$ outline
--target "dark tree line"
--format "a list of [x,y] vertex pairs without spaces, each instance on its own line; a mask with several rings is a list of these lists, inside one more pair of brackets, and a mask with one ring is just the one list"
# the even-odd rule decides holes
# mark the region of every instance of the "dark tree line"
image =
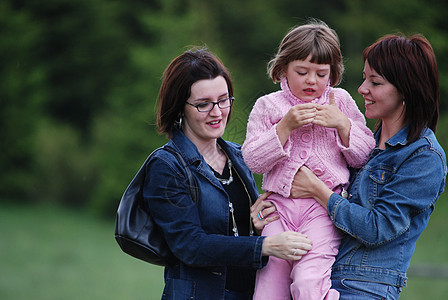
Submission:
[[266,63],[270,59],[283,36],[290,27],[303,23],[309,18],[317,18],[326,22],[337,31],[340,36],[346,69],[342,86],[351,92],[362,108],[361,100],[356,91],[361,79],[362,62],[361,53],[363,49],[385,33],[423,33],[432,43],[438,58],[440,76],[442,116],[438,132],[439,139],[448,146],[447,122],[448,68],[448,22],[444,15],[448,8],[448,3],[432,0],[379,0],[373,3],[361,0],[288,1],[148,0],[5,0],[0,3],[0,143],[0,201],[58,202],[90,209],[100,214],[109,215],[114,212],[122,192],[148,153],[166,141],[165,137],[157,135],[155,128],[155,105],[162,72],[170,60],[193,45],[206,46],[220,57],[231,72],[235,83],[236,99],[233,119],[226,133],[226,138],[241,143],[244,139],[247,116],[257,97],[278,88],[270,82],[266,74]]

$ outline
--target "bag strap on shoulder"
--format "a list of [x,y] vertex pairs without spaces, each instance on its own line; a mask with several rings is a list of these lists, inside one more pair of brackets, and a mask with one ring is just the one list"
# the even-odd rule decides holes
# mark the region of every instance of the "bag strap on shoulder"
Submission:
[[196,182],[187,164],[180,153],[171,147],[166,145],[161,148],[169,152],[175,156],[185,171],[186,173],[189,191],[193,201],[197,202],[199,198],[199,195]]

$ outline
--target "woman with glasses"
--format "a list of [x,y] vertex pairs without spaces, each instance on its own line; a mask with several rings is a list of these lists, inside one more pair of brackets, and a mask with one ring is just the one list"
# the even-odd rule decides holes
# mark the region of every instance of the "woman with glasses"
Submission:
[[[222,139],[230,115],[233,102],[233,86],[228,71],[216,57],[205,49],[187,51],[173,60],[165,70],[158,100],[158,129],[171,140],[166,144],[181,154],[193,176],[199,196],[195,202],[190,194],[190,188],[185,180],[186,172],[175,156],[167,151],[158,151],[152,161],[147,166],[147,177],[144,189],[144,197],[171,250],[176,258],[175,262],[165,268],[165,284],[162,299],[252,299],[252,295],[256,270],[262,268],[267,262],[269,255],[291,260],[298,260],[311,249],[311,241],[300,233],[288,232],[269,237],[258,236],[261,226],[251,221],[251,207],[257,199],[258,193],[252,174],[244,163],[239,145]],[[264,209],[267,216],[275,208],[269,207]]]

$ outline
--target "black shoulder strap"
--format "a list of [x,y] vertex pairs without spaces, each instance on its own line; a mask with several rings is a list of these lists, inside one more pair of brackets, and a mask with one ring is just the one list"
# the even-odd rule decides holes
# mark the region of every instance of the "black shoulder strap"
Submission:
[[187,180],[190,194],[194,202],[198,202],[199,198],[198,190],[196,182],[188,166],[180,153],[171,147],[166,145],[162,147],[162,148],[173,154],[175,156],[186,172],[187,176]]

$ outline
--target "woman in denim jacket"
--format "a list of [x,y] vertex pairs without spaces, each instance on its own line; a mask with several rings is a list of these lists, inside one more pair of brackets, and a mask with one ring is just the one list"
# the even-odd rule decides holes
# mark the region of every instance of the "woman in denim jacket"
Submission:
[[379,119],[375,136],[377,144],[365,166],[353,174],[347,199],[334,193],[307,168],[302,167],[295,178],[295,183],[292,193],[297,197],[310,196],[326,208],[335,226],[346,234],[340,246],[332,272],[332,286],[340,292],[340,299],[398,299],[402,288],[406,286],[407,279],[406,274],[418,238],[428,224],[429,218],[435,207],[435,203],[444,189],[447,170],[445,153],[434,135],[439,113],[439,92],[438,73],[435,55],[429,42],[422,35],[415,35],[409,38],[389,34],[364,50],[363,55],[365,64],[363,72],[363,82],[358,90],[365,100],[365,117]]
[[[244,163],[239,145],[222,139],[234,99],[232,82],[226,69],[218,59],[206,50],[190,50],[175,58],[165,70],[159,95],[158,112],[158,127],[160,132],[167,134],[170,140],[167,144],[181,154],[194,178],[199,196],[197,202],[192,199],[185,179],[186,173],[174,155],[167,151],[157,151],[153,159],[147,166],[147,177],[143,193],[156,223],[160,226],[169,247],[176,258],[175,262],[164,269],[165,285],[162,299],[251,299],[254,285],[255,272],[266,264],[268,255],[291,260],[298,260],[311,249],[311,241],[299,233],[289,232],[270,237],[257,236],[254,230],[261,229],[262,222],[252,222],[250,209],[259,195],[251,172]],[[267,216],[274,208],[264,206],[264,212]]]

